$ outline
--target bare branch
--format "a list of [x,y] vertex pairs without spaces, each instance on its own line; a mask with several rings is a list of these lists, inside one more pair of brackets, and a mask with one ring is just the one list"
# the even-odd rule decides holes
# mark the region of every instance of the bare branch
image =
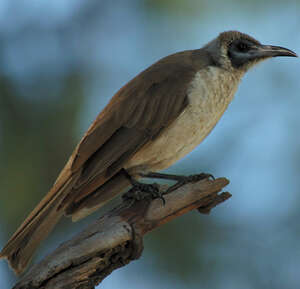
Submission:
[[93,288],[114,270],[127,264],[131,261],[139,258],[143,249],[143,236],[150,231],[167,222],[185,213],[194,209],[198,209],[202,213],[208,213],[214,207],[232,196],[227,192],[219,193],[229,182],[225,177],[214,180],[205,179],[196,183],[189,183],[179,188],[175,191],[165,196],[166,204],[163,206],[161,199],[149,200],[143,200],[130,205],[127,203],[123,203],[99,219],[75,237],[59,246],[55,251],[43,259],[40,263],[36,265],[15,285],[14,289],[46,289],[53,288],[58,289]]

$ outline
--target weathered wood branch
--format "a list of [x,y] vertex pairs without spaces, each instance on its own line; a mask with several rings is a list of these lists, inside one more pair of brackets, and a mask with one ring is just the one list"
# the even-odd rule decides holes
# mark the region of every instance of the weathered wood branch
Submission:
[[55,251],[43,259],[40,263],[36,265],[15,285],[14,289],[48,289],[52,288],[59,289],[93,288],[114,270],[127,264],[131,261],[139,258],[143,249],[143,236],[150,231],[163,224],[193,209],[197,209],[202,213],[209,213],[212,208],[232,196],[227,192],[219,193],[229,182],[225,177],[214,180],[205,179],[195,183],[186,184],[169,194],[165,195],[165,206],[160,199],[139,201],[131,204],[125,202],[109,212],[76,236],[58,247]]

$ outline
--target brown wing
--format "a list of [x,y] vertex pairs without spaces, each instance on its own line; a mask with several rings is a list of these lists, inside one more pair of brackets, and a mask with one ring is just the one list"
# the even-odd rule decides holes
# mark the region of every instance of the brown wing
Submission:
[[[73,172],[80,168],[90,157],[104,145],[114,141],[118,134],[124,134],[123,128],[127,128],[128,133],[131,129],[144,134],[147,138],[152,137],[160,130],[169,124],[181,111],[187,103],[186,94],[186,87],[193,76],[195,72],[191,66],[185,64],[179,65],[175,63],[162,62],[158,62],[137,76],[126,85],[112,98],[110,102],[93,123],[79,144],[73,155],[74,159],[71,167]],[[120,150],[119,146],[113,147],[110,148]],[[127,141],[126,135],[124,140]],[[118,138],[117,142],[121,141]]]
[[[145,144],[150,140],[154,138],[177,117],[188,103],[186,89],[195,72],[191,66],[184,64],[180,65],[173,63],[161,63],[159,62],[142,73],[130,82],[117,93],[106,108],[99,116],[98,121],[103,124],[95,123],[93,129],[88,132],[78,147],[72,166],[74,172],[80,168],[81,173],[71,194],[77,201],[86,196],[93,191],[121,169],[123,164]],[[105,115],[109,115],[106,119]]]

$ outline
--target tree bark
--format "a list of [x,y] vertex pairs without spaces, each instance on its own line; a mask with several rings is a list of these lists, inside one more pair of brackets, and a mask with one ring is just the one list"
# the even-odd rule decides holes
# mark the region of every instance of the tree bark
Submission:
[[70,240],[64,243],[32,268],[14,287],[14,289],[47,289],[51,288],[60,289],[92,289],[114,270],[126,265],[131,261],[139,258],[143,249],[143,236],[147,233],[161,225],[181,215],[194,209],[206,214],[215,206],[232,196],[227,192],[219,193],[230,182],[224,178],[219,178],[215,180],[206,179],[193,183],[189,183],[164,196],[165,204],[159,199],[146,199],[135,202],[126,201],[106,214]]

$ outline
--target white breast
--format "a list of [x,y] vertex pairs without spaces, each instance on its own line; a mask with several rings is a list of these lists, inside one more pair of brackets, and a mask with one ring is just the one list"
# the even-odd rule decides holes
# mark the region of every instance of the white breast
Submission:
[[160,136],[140,150],[134,157],[127,162],[125,167],[133,174],[140,171],[155,171],[165,169],[194,149],[208,134],[214,127],[224,112],[231,101],[237,89],[240,77],[236,78],[232,73],[216,67],[208,67],[197,72],[188,90],[189,103],[185,110],[180,115]]

